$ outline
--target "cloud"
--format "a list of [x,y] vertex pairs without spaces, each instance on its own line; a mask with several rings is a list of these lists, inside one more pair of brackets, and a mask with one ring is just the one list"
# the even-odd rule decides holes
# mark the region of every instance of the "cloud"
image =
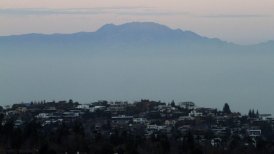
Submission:
[[67,9],[60,9],[42,8],[9,8],[7,9],[0,9],[0,14],[3,15],[18,15],[22,16],[27,15],[33,15],[37,16],[42,15],[46,15],[63,14],[97,14],[102,13],[102,10],[96,9],[88,9],[84,8],[78,9],[73,8]]
[[272,17],[271,15],[263,14],[219,14],[217,15],[211,15],[201,16],[199,17],[208,18],[263,18]]
[[70,8],[62,9],[42,8],[14,8],[0,9],[0,15],[6,15],[21,16],[32,15],[34,16],[49,15],[92,15],[105,14],[126,15],[148,16],[156,16],[154,15],[160,16],[181,15],[185,15],[189,13],[183,12],[173,12],[161,10],[156,9],[158,8],[145,7],[141,7],[137,6],[135,7],[109,7],[89,8]]
[[116,12],[116,14],[121,15],[128,15],[143,16],[168,16],[183,15],[190,15],[189,13],[185,12],[178,12],[162,11],[154,11],[148,10],[150,11],[126,11]]
[[126,7],[120,6],[122,7],[107,7],[85,8],[69,8],[61,9],[63,8],[58,9],[50,8],[8,8],[6,9],[0,8],[0,16],[6,15],[15,16],[35,16],[58,15],[90,15],[111,14],[115,15],[132,16],[179,16],[177,15],[183,16],[187,16],[195,18],[221,18],[225,19],[234,18],[263,18],[272,17],[272,15],[262,14],[217,14],[201,15],[188,12],[178,11],[173,11],[150,7],[135,6],[131,7]]

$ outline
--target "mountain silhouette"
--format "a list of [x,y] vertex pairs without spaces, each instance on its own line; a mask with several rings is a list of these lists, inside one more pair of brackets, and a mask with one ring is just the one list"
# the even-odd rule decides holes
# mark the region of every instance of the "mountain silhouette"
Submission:
[[[250,50],[245,47],[223,41],[219,39],[205,37],[190,31],[186,31],[179,29],[172,29],[166,26],[152,22],[130,22],[122,25],[106,24],[94,32],[82,32],[70,34],[30,34],[7,36],[0,36],[0,50],[10,51],[15,50],[26,50],[30,51],[35,50],[75,50],[79,51],[84,50],[94,51],[115,49],[119,50],[140,48],[145,49],[167,49],[176,51],[185,50],[218,50],[221,48],[227,50],[234,50],[238,48],[242,50]],[[269,42],[260,44],[255,47],[259,50],[260,48],[267,49],[273,47],[274,42]]]

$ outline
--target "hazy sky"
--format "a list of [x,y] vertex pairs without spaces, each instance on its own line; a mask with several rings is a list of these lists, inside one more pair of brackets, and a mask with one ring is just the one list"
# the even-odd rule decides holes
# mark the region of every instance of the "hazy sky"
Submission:
[[105,23],[113,23],[118,24],[133,21],[152,21],[161,23],[169,26],[173,28],[180,28],[184,30],[191,30],[205,36],[222,38],[224,40],[244,44],[250,44],[270,40],[274,40],[274,0],[148,0],[86,0],[0,0],[0,35],[4,35],[28,33],[69,33],[81,31],[93,31],[97,29]]

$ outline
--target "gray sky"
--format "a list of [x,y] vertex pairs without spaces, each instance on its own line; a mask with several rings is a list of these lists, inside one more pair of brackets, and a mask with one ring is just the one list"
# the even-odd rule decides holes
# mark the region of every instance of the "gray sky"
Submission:
[[102,0],[98,1],[92,0],[0,0],[0,35],[5,35],[29,33],[69,33],[83,31],[94,31],[106,23],[112,23],[119,24],[134,21],[152,21],[167,25],[173,28],[180,28],[184,30],[190,30],[209,37],[216,37],[231,42],[242,44],[250,44],[262,42],[269,40],[274,40],[274,0],[167,0],[117,0],[113,1],[107,0]]

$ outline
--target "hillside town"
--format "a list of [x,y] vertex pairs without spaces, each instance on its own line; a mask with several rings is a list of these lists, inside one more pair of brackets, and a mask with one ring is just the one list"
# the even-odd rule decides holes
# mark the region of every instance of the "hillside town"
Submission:
[[21,103],[10,106],[1,107],[0,126],[0,153],[100,153],[111,154],[138,153],[142,154],[157,153],[237,153],[241,152],[248,153],[274,153],[274,118],[269,114],[261,114],[256,110],[250,109],[247,115],[231,111],[228,103],[225,103],[222,110],[205,107],[198,107],[192,102],[169,102],[153,101],[145,99],[131,103],[120,101],[111,102],[107,101],[99,101],[88,104],[81,104],[72,100],[66,101],[50,102],[44,101],[25,103]]

